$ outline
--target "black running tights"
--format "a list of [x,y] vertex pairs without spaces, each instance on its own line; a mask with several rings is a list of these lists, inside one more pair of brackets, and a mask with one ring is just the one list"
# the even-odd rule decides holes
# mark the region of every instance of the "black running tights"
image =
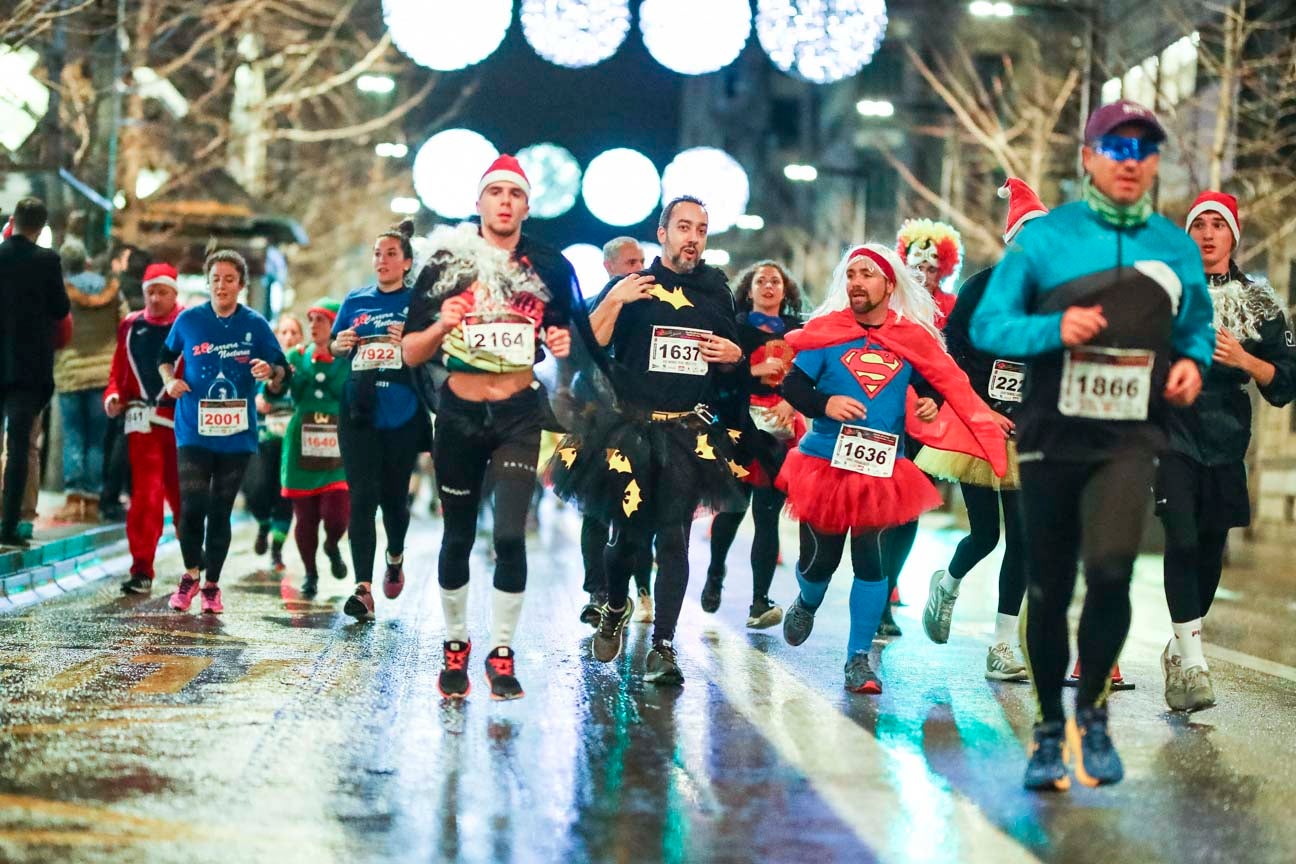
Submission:
[[[605,556],[610,533],[610,525],[589,514],[585,514],[582,521],[581,534],[581,547],[585,576],[582,588],[585,593],[593,595],[606,595],[608,589],[605,568]],[[652,549],[644,545],[634,563],[632,574],[638,593],[651,593]]]
[[[784,494],[772,487],[748,487],[747,491],[755,530],[750,556],[753,584],[753,601],[768,596],[779,554],[779,517],[786,499]],[[715,516],[711,529],[711,560],[708,575],[723,578],[726,559],[746,512],[747,511],[721,513]]]
[[1087,586],[1077,637],[1080,672],[1077,708],[1105,704],[1110,675],[1129,630],[1131,615],[1129,592],[1134,560],[1141,540],[1155,466],[1152,455],[1132,453],[1103,462],[1031,462],[1021,464],[1024,523],[1028,554],[1027,655],[1043,722],[1063,721],[1062,688],[1069,658],[1067,610],[1073,596],[1079,560],[1084,563]]
[[[690,523],[684,522],[660,528],[654,536],[657,562],[653,642],[672,641],[680,614],[689,578],[688,550]],[[613,609],[623,608],[627,600],[634,562],[651,553],[654,534],[628,532],[614,525],[606,550],[605,563],[608,585],[608,605]]]
[[206,580],[218,583],[231,541],[231,514],[251,453],[222,453],[199,447],[179,447],[177,455],[180,495],[183,503],[178,532],[184,566],[191,571],[206,566]]
[[901,572],[914,545],[918,528],[918,519],[910,522],[884,530],[880,536],[881,565],[888,583],[888,592],[894,592]]
[[248,497],[248,509],[260,525],[286,532],[291,523],[293,514],[293,500],[282,497],[280,473],[283,445],[283,438],[270,438],[258,444],[258,454]]
[[841,560],[848,536],[850,541],[853,577],[866,582],[879,582],[885,578],[880,550],[881,542],[878,531],[867,531],[856,534],[830,534],[818,532],[802,521],[800,525],[800,555],[798,563],[798,572],[805,581],[817,584],[829,583]]
[[1006,615],[1019,616],[1026,586],[1026,566],[1023,531],[1020,520],[1019,491],[998,491],[985,487],[962,483],[960,487],[969,519],[970,533],[958,545],[949,565],[949,574],[956,579],[961,579],[982,560],[994,551],[999,541],[1000,507],[1001,503],[1006,541],[1005,553],[1000,567],[998,598],[998,612]]
[[344,410],[339,423],[339,440],[351,501],[348,530],[356,583],[372,583],[377,542],[376,513],[381,506],[388,553],[394,556],[403,554],[406,534],[410,518],[408,492],[409,481],[426,435],[426,421],[420,410],[405,425],[391,429],[380,429],[350,419]]
[[1220,582],[1225,548],[1228,536],[1228,528],[1210,528],[1200,525],[1192,514],[1179,511],[1170,511],[1160,514],[1166,537],[1166,546],[1164,554],[1164,588],[1172,623],[1184,623],[1205,617],[1211,606]]

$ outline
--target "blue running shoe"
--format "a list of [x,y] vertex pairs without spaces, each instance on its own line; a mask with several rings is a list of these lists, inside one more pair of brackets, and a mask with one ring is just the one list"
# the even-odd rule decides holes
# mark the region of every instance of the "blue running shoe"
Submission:
[[1067,723],[1067,760],[1072,766],[1077,779],[1086,786],[1092,787],[1120,782],[1123,778],[1123,764],[1109,736],[1107,728],[1108,718],[1106,709],[1093,707],[1078,710],[1075,719]]
[[1056,721],[1048,723],[1037,723],[1034,728],[1028,763],[1023,783],[1026,789],[1037,791],[1065,791],[1069,789],[1070,782],[1063,756],[1065,731],[1064,724]]

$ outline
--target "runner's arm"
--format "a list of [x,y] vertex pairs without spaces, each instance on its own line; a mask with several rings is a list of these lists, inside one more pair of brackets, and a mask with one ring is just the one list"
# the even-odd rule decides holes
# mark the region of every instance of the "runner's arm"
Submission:
[[974,346],[987,353],[1013,357],[1029,357],[1060,350],[1064,347],[1061,334],[1062,312],[1041,315],[1029,313],[1029,302],[1036,288],[1030,254],[1018,241],[1013,244],[993,270],[981,301],[972,315],[970,333]]

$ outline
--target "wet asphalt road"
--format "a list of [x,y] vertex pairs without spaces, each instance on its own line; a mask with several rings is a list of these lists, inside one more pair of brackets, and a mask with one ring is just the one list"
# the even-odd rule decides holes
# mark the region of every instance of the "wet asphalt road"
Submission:
[[[349,585],[327,579],[314,603],[299,598],[291,555],[286,579],[271,574],[247,551],[232,556],[224,583],[226,614],[216,619],[173,613],[164,605],[173,575],[148,599],[121,599],[114,580],[0,620],[0,862],[432,862],[583,861],[1290,862],[1296,859],[1296,820],[1290,819],[1296,740],[1296,669],[1289,668],[1292,609],[1268,595],[1291,598],[1290,576],[1261,563],[1225,579],[1246,589],[1220,602],[1220,644],[1208,649],[1221,706],[1189,717],[1169,713],[1161,700],[1158,654],[1169,633],[1155,557],[1141,561],[1135,589],[1136,623],[1120,665],[1138,689],[1113,696],[1113,731],[1128,773],[1120,786],[1041,797],[1019,789],[1033,706],[1028,686],[988,683],[982,676],[994,609],[995,561],[984,562],[964,584],[950,645],[928,643],[918,621],[929,573],[946,562],[960,534],[927,522],[901,586],[909,605],[897,614],[907,634],[884,649],[882,697],[850,696],[841,689],[849,577],[839,572],[808,644],[793,650],[778,630],[747,632],[744,626],[749,586],[742,534],[731,555],[725,603],[716,617],[700,612],[694,578],[677,642],[687,680],[683,689],[659,689],[640,681],[649,628],[631,624],[628,652],[609,666],[589,659],[589,630],[580,623],[578,521],[548,502],[530,546],[531,587],[516,644],[524,700],[491,703],[482,676],[489,582],[485,542],[477,546],[470,617],[477,644],[472,695],[464,704],[443,703],[434,687],[442,636],[434,570],[440,525],[417,516],[411,530],[405,595],[394,602],[379,598],[376,624],[355,624],[338,611]],[[785,605],[794,595],[792,531],[772,594]],[[709,551],[699,522],[692,550],[695,574],[703,572]],[[179,573],[173,543],[159,572]],[[235,549],[251,547],[247,526],[236,532]]]

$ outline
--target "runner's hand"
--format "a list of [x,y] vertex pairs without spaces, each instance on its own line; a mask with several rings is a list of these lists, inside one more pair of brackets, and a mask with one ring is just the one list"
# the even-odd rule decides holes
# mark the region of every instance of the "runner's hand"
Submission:
[[1164,397],[1166,401],[1173,405],[1184,407],[1192,404],[1200,393],[1202,385],[1200,371],[1195,361],[1188,358],[1181,358],[1171,366],[1164,392]]
[[1102,314],[1102,306],[1080,307],[1069,307],[1064,313],[1061,321],[1060,334],[1064,345],[1070,347],[1087,343],[1105,329],[1108,322]]
[[701,343],[701,357],[709,363],[730,364],[738,362],[743,357],[741,349],[736,343],[722,337],[712,335]]
[[929,397],[922,397],[917,400],[915,407],[915,415],[920,422],[928,423],[932,422],[938,417],[939,409],[935,401]]
[[104,405],[107,416],[111,418],[115,418],[121,415],[124,410],[124,406],[117,395],[113,394],[106,398]]
[[787,429],[792,429],[796,411],[786,400],[782,400],[770,408],[770,413],[779,424],[781,426]]
[[338,333],[335,343],[339,350],[347,352],[351,351],[355,346],[358,340],[357,334],[354,329],[348,329]]
[[255,398],[255,406],[258,413],[264,415],[271,413],[271,406],[260,393]]
[[777,357],[767,357],[766,359],[756,364],[751,367],[751,374],[755,377],[762,377],[770,375],[778,374],[785,371],[788,364],[782,359]]
[[616,284],[609,292],[606,299],[626,305],[650,297],[649,292],[655,283],[655,277],[648,275],[630,274]]
[[273,376],[273,368],[270,364],[263,360],[254,360],[251,365],[251,373],[254,379],[261,381],[265,381],[269,379]]
[[179,378],[173,378],[167,385],[165,389],[167,395],[174,399],[179,399],[185,393],[189,392],[190,388],[184,380]]
[[440,309],[439,323],[444,331],[448,332],[460,325],[464,316],[470,312],[475,306],[475,297],[471,291],[465,291],[444,301]]
[[1251,356],[1229,330],[1221,327],[1217,330],[1215,347],[1213,357],[1215,363],[1244,370],[1246,364],[1246,360]]
[[562,359],[570,356],[571,344],[570,329],[550,325],[545,332],[545,340],[548,348],[555,358]]
[[865,405],[857,400],[850,397],[837,395],[829,398],[825,410],[826,415],[830,418],[843,423],[855,420],[864,420],[867,416],[867,409]]
[[387,326],[387,335],[394,340],[399,341],[403,335],[404,327],[404,323],[398,323]]
[[996,424],[1003,431],[1005,435],[1011,435],[1015,430],[1015,423],[1008,417],[998,412],[991,410],[992,418]]

